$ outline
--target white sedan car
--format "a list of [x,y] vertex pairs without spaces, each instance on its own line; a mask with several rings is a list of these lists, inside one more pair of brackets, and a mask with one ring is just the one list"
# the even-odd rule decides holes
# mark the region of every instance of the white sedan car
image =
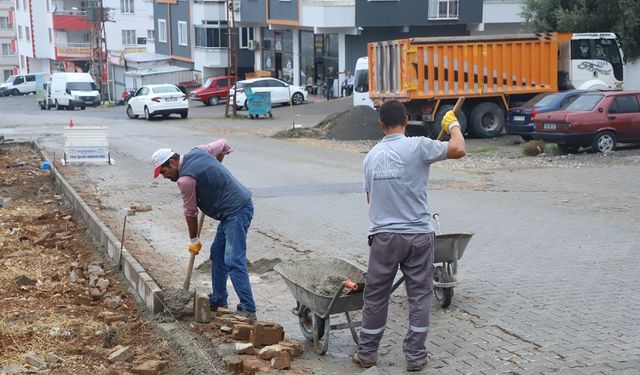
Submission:
[[229,98],[233,98],[234,92],[237,86],[236,99],[235,103],[237,108],[247,108],[247,97],[244,91],[249,86],[253,92],[271,92],[271,104],[287,104],[290,102],[295,105],[304,103],[308,97],[308,93],[304,87],[289,84],[276,78],[255,78],[246,80],[238,81],[236,85],[231,88],[229,94]]
[[146,85],[139,88],[132,97],[128,100],[126,112],[129,118],[133,119],[143,115],[148,120],[152,119],[154,116],[161,115],[166,118],[173,114],[178,114],[183,118],[187,118],[189,107],[188,97],[175,85],[170,84],[156,84],[152,85]]

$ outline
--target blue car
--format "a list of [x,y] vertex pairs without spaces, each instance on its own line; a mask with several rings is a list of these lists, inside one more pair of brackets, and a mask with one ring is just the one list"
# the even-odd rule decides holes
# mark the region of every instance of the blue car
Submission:
[[520,107],[512,108],[508,111],[505,127],[507,134],[516,135],[520,135],[523,139],[527,141],[532,139],[532,132],[534,128],[534,118],[539,113],[555,111],[564,109],[576,99],[580,95],[590,91],[584,90],[570,90],[556,93],[542,93],[535,96]]

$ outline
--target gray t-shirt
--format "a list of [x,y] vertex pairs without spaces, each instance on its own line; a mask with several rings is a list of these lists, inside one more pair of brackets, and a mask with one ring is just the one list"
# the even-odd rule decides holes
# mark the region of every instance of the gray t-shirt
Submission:
[[365,177],[364,190],[369,193],[370,198],[369,221],[369,233],[373,234],[382,232],[401,233],[423,233],[432,232],[433,228],[430,222],[427,200],[427,187],[429,175],[430,163],[447,159],[448,142],[442,142],[423,137],[406,137],[402,134],[393,134],[384,137],[376,146],[371,149],[365,158],[363,164]]

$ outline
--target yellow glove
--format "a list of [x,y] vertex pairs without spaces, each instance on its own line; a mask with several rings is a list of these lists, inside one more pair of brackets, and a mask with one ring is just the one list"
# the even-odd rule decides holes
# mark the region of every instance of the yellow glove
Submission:
[[460,125],[456,116],[452,110],[448,110],[450,111],[447,111],[441,123],[441,127],[444,132],[448,134],[452,128],[456,126],[460,127]]
[[191,254],[198,255],[202,247],[202,245],[198,238],[196,237],[197,238],[190,239],[190,242],[188,246],[188,250]]

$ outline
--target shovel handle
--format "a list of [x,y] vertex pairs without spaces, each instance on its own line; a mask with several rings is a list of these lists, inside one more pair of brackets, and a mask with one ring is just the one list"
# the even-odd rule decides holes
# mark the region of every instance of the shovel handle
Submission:
[[[195,254],[191,253],[190,256],[189,262],[188,264],[187,275],[183,284],[183,289],[184,291],[188,291],[190,286],[191,277],[195,258]],[[204,217],[205,217],[204,213],[201,211],[198,222],[197,237],[199,238],[200,236],[204,221]]]
[[[463,103],[464,105],[465,97],[460,96],[462,97],[459,97],[454,106],[453,111],[456,116],[460,113]],[[443,140],[445,136],[445,132],[441,128],[439,135],[438,134],[437,140],[441,141]]]

